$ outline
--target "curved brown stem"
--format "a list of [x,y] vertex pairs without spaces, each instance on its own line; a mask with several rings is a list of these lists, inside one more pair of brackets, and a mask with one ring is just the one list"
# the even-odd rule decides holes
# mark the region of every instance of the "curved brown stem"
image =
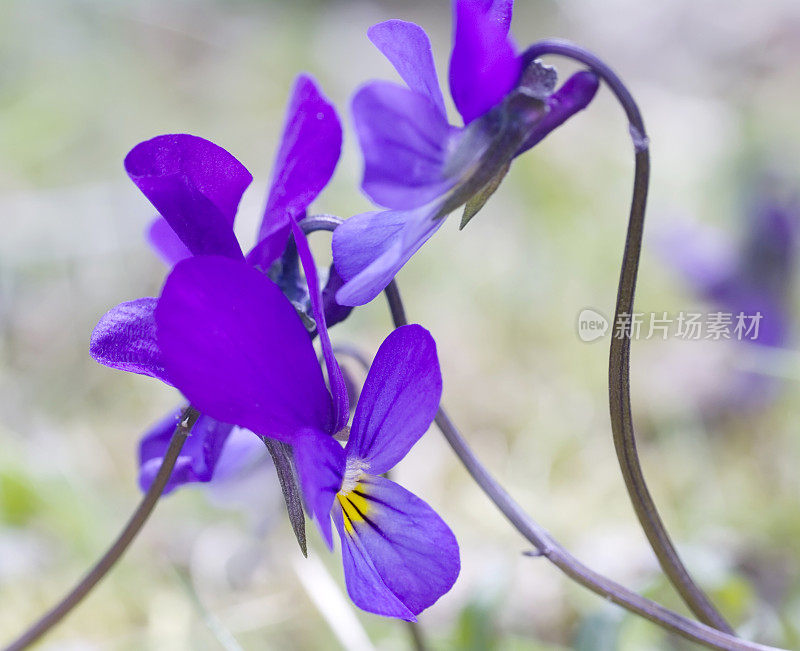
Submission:
[[115,541],[84,577],[64,598],[15,640],[5,647],[4,651],[20,651],[35,643],[72,611],[95,586],[99,583],[122,556],[133,541],[151,514],[166,485],[186,439],[200,414],[193,407],[187,407],[182,413],[155,479],[140,503]]
[[663,570],[691,611],[703,622],[721,630],[733,634],[733,630],[702,590],[693,580],[675,549],[647,486],[638,455],[630,405],[630,352],[631,322],[642,241],[649,180],[649,145],[642,117],[635,101],[619,77],[603,62],[594,55],[571,43],[557,40],[548,40],[534,44],[523,53],[523,62],[528,62],[547,54],[561,55],[583,63],[607,83],[626,113],[635,150],[634,188],[618,289],[609,359],[609,403],[614,445],[627,490],[638,519]]
[[[472,451],[441,405],[434,421],[466,469],[478,485],[518,532],[535,547],[539,555],[547,559],[571,579],[606,599],[652,622],[665,629],[708,648],[729,651],[782,651],[776,648],[740,639],[731,634],[681,616],[659,604],[640,595],[592,570],[572,555],[543,528],[531,518],[486,469]],[[407,324],[405,310],[396,284],[394,290],[386,293],[395,328]]]

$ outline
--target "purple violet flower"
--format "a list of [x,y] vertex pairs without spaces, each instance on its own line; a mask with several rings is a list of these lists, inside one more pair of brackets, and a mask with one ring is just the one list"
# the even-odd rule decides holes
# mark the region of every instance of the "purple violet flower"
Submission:
[[347,589],[354,603],[368,612],[411,620],[449,590],[460,570],[458,545],[450,529],[426,503],[382,475],[399,462],[429,427],[437,411],[442,385],[435,344],[429,332],[417,325],[404,326],[391,333],[382,344],[370,370],[357,405],[347,444],[344,448],[333,436],[345,428],[349,417],[347,392],[328,337],[315,267],[305,236],[293,221],[293,234],[306,278],[330,386],[326,385],[314,348],[299,315],[274,282],[241,261],[219,256],[197,256],[178,263],[168,278],[155,311],[158,343],[168,377],[200,411],[219,421],[229,422],[291,445],[307,511],[315,519],[328,546],[333,549],[332,519],[340,536]]
[[[232,228],[240,199],[253,178],[243,165],[224,149],[197,136],[179,134],[159,136],[134,147],[125,159],[125,168],[131,178],[160,213],[147,233],[150,243],[169,266],[196,255],[220,255],[243,262],[245,258]],[[281,259],[288,244],[291,219],[303,219],[307,208],[329,181],[340,156],[342,133],[337,114],[309,76],[300,75],[294,85],[259,234],[259,241],[247,257],[248,263],[275,276],[291,268],[291,254],[288,262]],[[120,304],[103,316],[91,335],[90,352],[96,361],[109,367],[154,377],[168,384],[174,384],[164,369],[155,327],[156,298],[143,298]],[[195,425],[171,477],[166,493],[185,483],[210,481],[233,426],[203,415]],[[148,489],[162,460],[178,416],[172,413],[145,434],[140,444],[140,485],[143,491]],[[332,322],[341,321],[350,312],[330,299],[342,282],[332,267],[326,290]]]
[[367,34],[395,68],[407,86],[384,81],[370,82],[357,91],[352,102],[352,111],[365,162],[362,187],[367,196],[387,210],[364,213],[351,218],[335,231],[333,241],[334,263],[345,284],[336,294],[339,304],[360,306],[375,297],[419,248],[437,231],[449,213],[466,204],[462,226],[479,211],[503,179],[513,158],[534,146],[559,125],[588,105],[598,89],[599,80],[591,71],[576,72],[555,93],[556,71],[535,61],[524,71],[509,33],[513,0],[454,0],[454,44],[450,60],[449,81],[451,95],[465,125],[462,129],[449,124],[427,34],[416,24],[393,19],[373,26]]

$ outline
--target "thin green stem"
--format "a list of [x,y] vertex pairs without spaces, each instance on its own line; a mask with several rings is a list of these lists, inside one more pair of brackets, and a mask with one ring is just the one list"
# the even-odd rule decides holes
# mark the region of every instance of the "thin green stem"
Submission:
[[46,634],[75,608],[83,599],[108,573],[129,547],[149,517],[162,494],[187,437],[200,415],[193,407],[187,407],[182,413],[178,424],[172,436],[158,472],[153,482],[129,520],[112,545],[83,578],[65,597],[14,641],[5,647],[4,651],[20,651],[29,647]]
[[618,289],[609,359],[609,402],[614,445],[627,490],[640,523],[664,572],[693,613],[705,623],[732,634],[733,630],[702,590],[693,580],[675,549],[646,484],[638,454],[630,404],[630,354],[631,322],[642,241],[649,180],[649,145],[642,117],[634,99],[618,75],[596,56],[571,43],[557,40],[546,40],[533,45],[522,54],[524,65],[546,54],[561,55],[583,63],[607,83],[626,113],[635,150],[634,188]]

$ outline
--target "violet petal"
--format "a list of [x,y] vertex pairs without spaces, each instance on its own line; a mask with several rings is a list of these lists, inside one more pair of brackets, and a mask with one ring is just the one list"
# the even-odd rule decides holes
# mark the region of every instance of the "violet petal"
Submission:
[[331,400],[310,338],[294,308],[273,282],[247,264],[216,256],[202,256],[181,261],[168,277],[155,313],[158,338],[165,366],[174,384],[201,412],[221,421],[233,423],[257,433],[290,443],[298,431],[309,427],[329,432],[334,424]]
[[[218,422],[207,416],[201,416],[197,421],[184,444],[164,491],[166,495],[183,484],[211,481],[233,426]],[[183,409],[178,409],[163,419],[146,433],[140,441],[139,450],[139,484],[142,491],[147,492],[159,470],[170,441],[179,422]]]
[[294,459],[307,507],[310,513],[317,522],[319,529],[329,549],[333,549],[333,542],[331,522],[331,510],[335,496],[341,487],[345,464],[345,455],[341,444],[327,434],[307,429],[293,442]]
[[446,110],[434,63],[430,41],[425,31],[419,26],[413,23],[400,20],[390,20],[372,26],[368,31],[368,37],[390,62],[411,89],[426,96],[439,110],[442,116],[446,118]]
[[347,388],[340,368],[333,352],[332,346],[326,324],[322,303],[322,298],[314,260],[310,251],[306,236],[292,217],[291,219],[292,231],[299,256],[306,278],[314,321],[316,322],[316,328],[326,365],[334,410],[334,422],[332,430],[327,430],[331,434],[337,432],[346,425],[349,418],[349,409]]
[[[295,83],[287,111],[283,133],[273,168],[273,175],[263,219],[259,232],[259,241],[271,235],[283,240],[284,246],[290,230],[288,218],[301,219],[306,209],[328,183],[333,174],[340,155],[342,140],[341,126],[334,107],[322,94],[313,79],[307,75],[300,75]],[[269,261],[261,261],[268,266]]]
[[234,234],[232,226],[241,196],[252,180],[250,173],[228,152],[205,139],[185,134],[159,136],[134,147],[125,158],[125,167],[129,176],[151,202],[193,254],[217,254],[239,259],[243,256]]
[[426,97],[403,86],[389,82],[377,81],[367,84],[358,90],[352,101],[353,116],[365,162],[362,186],[365,193],[377,204],[396,209],[411,209],[427,203],[446,192],[458,179],[444,174],[452,138],[459,132],[449,125],[436,106]]
[[367,474],[349,494],[336,496],[339,508],[334,507],[334,519],[342,541],[343,563],[348,593],[355,604],[366,611],[413,621],[417,615],[430,606],[452,587],[461,569],[458,544],[453,533],[429,505],[392,481]]
[[369,473],[378,475],[388,471],[403,458],[430,426],[437,412],[442,391],[442,381],[434,339],[425,328],[415,324],[400,327],[389,334],[381,345],[367,375],[355,412],[346,451],[347,456],[368,463]]
[[170,384],[157,340],[154,315],[157,299],[148,297],[119,304],[107,312],[100,320],[93,330],[90,341],[90,353],[94,360],[108,367],[149,376]]
[[455,21],[454,44],[450,61],[449,79],[451,94],[458,110],[466,124],[485,113],[500,102],[516,84],[520,73],[520,63],[508,34],[509,26],[506,20],[510,18],[510,8],[506,7],[507,2],[482,3],[471,0],[454,0]]
[[147,239],[151,246],[167,266],[170,268],[182,260],[192,256],[191,252],[163,217],[159,216],[152,222],[147,232]]

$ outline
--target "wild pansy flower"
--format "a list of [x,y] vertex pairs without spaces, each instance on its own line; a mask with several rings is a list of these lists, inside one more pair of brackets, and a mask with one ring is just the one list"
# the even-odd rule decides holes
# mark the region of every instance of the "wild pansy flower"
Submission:
[[343,305],[362,305],[376,296],[419,248],[442,225],[445,216],[466,203],[462,226],[479,211],[504,178],[513,159],[542,140],[547,134],[590,103],[598,88],[598,77],[588,70],[575,73],[555,93],[556,71],[535,61],[524,70],[509,33],[513,0],[454,0],[455,27],[449,74],[450,92],[465,125],[460,128],[449,124],[427,34],[416,24],[393,19],[373,26],[367,35],[397,70],[406,86],[379,80],[364,85],[353,98],[352,111],[365,162],[362,190],[377,204],[388,209],[354,216],[335,231],[332,253],[337,270],[346,281],[336,298]]
[[166,371],[174,383],[198,410],[222,422],[229,422],[291,445],[308,512],[316,521],[328,547],[333,547],[331,519],[339,531],[347,589],[354,603],[368,612],[411,620],[451,588],[460,569],[458,546],[452,532],[426,503],[382,475],[400,461],[431,424],[438,408],[442,386],[435,344],[429,333],[417,324],[401,327],[388,336],[380,347],[360,395],[345,448],[333,436],[346,430],[349,414],[347,392],[328,337],[315,267],[303,232],[293,224],[294,237],[305,274],[328,376],[328,390],[314,348],[296,311],[274,282],[243,262],[220,256],[198,256],[178,263],[168,278],[155,311],[158,341]]
[[[147,234],[152,245],[169,266],[195,255],[221,255],[244,263],[245,257],[232,228],[240,199],[253,178],[243,165],[224,149],[195,135],[163,135],[137,145],[124,160],[128,175],[160,213]],[[325,99],[311,78],[301,75],[294,85],[256,245],[245,259],[249,264],[273,275],[279,282],[291,278],[297,255],[288,244],[291,219],[302,220],[308,207],[329,181],[340,156],[342,129],[333,106]],[[144,298],[120,304],[103,316],[92,334],[90,352],[97,361],[110,367],[151,376],[173,385],[165,369],[156,337],[154,314],[156,298]],[[213,478],[214,469],[233,426],[204,415],[196,423],[176,465],[165,492],[188,482],[208,482]],[[140,446],[140,486],[146,491],[156,474],[179,416],[177,411],[163,419],[143,437]],[[331,322],[346,318],[348,311],[335,304],[331,297],[342,282],[332,268],[326,291]]]

